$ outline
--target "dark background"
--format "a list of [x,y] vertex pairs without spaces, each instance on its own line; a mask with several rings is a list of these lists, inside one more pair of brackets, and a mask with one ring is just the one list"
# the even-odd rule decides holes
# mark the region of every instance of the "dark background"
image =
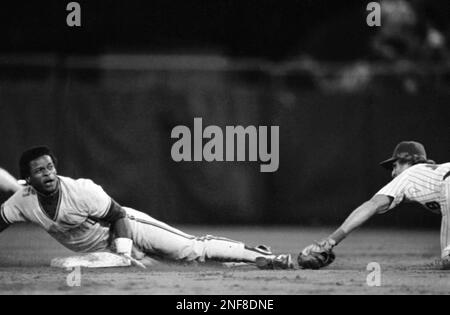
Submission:
[[[82,0],[78,1],[82,9],[82,27],[73,29],[66,25],[66,6],[71,1],[47,0],[46,1],[6,2],[1,3],[0,18],[2,37],[2,50],[15,53],[34,51],[99,54],[113,51],[122,52],[139,51],[147,53],[166,52],[180,53],[205,51],[239,57],[259,57],[278,61],[301,54],[310,54],[321,60],[353,60],[357,58],[377,58],[376,54],[370,48],[370,40],[380,30],[366,26],[366,6],[370,1],[355,0],[339,1],[317,0],[288,0],[281,2],[270,0],[186,0],[182,1],[166,0],[141,1],[137,0],[124,1],[114,0],[110,1]],[[448,15],[450,11],[450,3],[445,0],[432,0],[388,1],[383,2],[406,2],[415,13],[416,19],[412,27],[418,36],[424,36],[426,28],[432,26],[447,35],[450,30]]]
[[[388,1],[406,4],[414,13],[414,19],[382,18],[382,28],[369,28],[366,23],[366,1],[227,1],[90,1],[79,1],[82,9],[82,28],[70,28],[65,25],[67,0],[0,4],[0,148],[0,165],[17,176],[17,160],[24,149],[35,144],[49,144],[60,158],[59,173],[67,176],[92,178],[121,204],[137,208],[170,223],[249,224],[292,224],[315,225],[339,223],[354,208],[377,192],[391,177],[377,165],[391,154],[395,145],[402,140],[422,141],[427,147],[430,157],[441,163],[449,160],[450,81],[448,47],[450,25],[448,1]],[[192,127],[194,117],[202,117],[205,125],[280,125],[280,169],[275,173],[259,173],[259,163],[174,163],[170,156],[172,128],[180,124]],[[438,227],[440,218],[414,206],[407,206],[375,219],[372,224]],[[441,41],[433,40],[433,32],[440,34]]]
[[[4,26],[2,30],[7,37],[3,42],[5,51],[54,51],[70,53],[101,53],[108,51],[180,52],[192,50],[196,52],[200,50],[215,52],[219,51],[231,56],[255,56],[277,60],[305,51],[327,58],[347,60],[369,52],[363,41],[358,45],[342,45],[342,40],[360,39],[370,34],[370,28],[364,27],[365,19],[360,19],[360,15],[366,11],[361,1],[285,1],[281,4],[274,1],[255,1],[221,0],[217,1],[199,0],[173,1],[162,0],[146,1],[81,1],[83,27],[75,31],[65,26],[67,1],[45,1],[3,6],[1,19]],[[328,38],[321,38],[324,34]]]

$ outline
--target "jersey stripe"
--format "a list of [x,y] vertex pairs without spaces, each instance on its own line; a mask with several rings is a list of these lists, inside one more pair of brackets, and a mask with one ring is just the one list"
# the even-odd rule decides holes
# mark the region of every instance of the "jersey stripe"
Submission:
[[8,225],[12,225],[11,224],[7,219],[4,213],[4,205],[1,205],[0,212],[0,216],[1,218],[4,222],[5,223]]
[[171,233],[191,240],[197,238],[193,236],[188,236],[175,232],[177,231],[171,230],[169,229],[164,226],[157,224],[154,222],[150,222],[150,221],[139,218],[137,218],[131,215],[127,215],[128,219],[140,223],[153,226],[161,229]]

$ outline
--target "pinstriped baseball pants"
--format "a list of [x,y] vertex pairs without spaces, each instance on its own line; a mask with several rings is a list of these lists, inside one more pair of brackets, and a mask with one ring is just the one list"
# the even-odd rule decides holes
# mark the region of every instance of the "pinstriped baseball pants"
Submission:
[[444,181],[443,188],[443,199],[441,203],[442,219],[441,236],[441,240],[442,258],[446,257],[450,255],[450,177]]

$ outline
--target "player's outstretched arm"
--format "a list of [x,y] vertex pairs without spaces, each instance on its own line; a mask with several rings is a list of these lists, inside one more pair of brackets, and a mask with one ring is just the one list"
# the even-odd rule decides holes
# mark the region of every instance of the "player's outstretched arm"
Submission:
[[[4,193],[8,196],[13,194],[17,192],[21,187],[16,178],[15,178],[5,170],[1,168],[0,169],[0,194],[1,196],[3,192]],[[4,206],[5,205],[1,205],[0,210],[0,232],[4,231],[7,228],[12,224],[6,219],[4,211],[5,211]]]
[[110,209],[107,216],[103,219],[110,223],[114,232],[115,237],[114,241],[114,245],[116,253],[125,257],[130,260],[132,264],[144,269],[147,267],[132,257],[133,243],[131,226],[125,210],[117,203],[113,200],[112,200]]
[[132,264],[141,268],[146,269],[145,265],[140,262],[132,257],[132,249],[133,245],[131,228],[128,217],[124,217],[119,219],[114,222],[114,229],[117,236],[115,240],[115,245],[117,253],[124,256],[131,261]]
[[333,248],[346,238],[351,232],[361,226],[376,214],[381,213],[389,209],[392,202],[392,198],[384,195],[376,195],[370,200],[364,203],[350,214],[350,215],[341,226],[333,234],[319,242],[306,247],[300,254],[298,258],[299,266],[306,269],[318,269],[326,266],[330,264],[334,261],[335,257],[334,253],[332,252]]
[[340,243],[346,236],[369,220],[372,217],[377,214],[388,210],[392,202],[392,198],[384,195],[375,195],[372,199],[366,202],[352,212],[339,229],[329,237],[336,241],[336,244]]
[[132,236],[130,224],[128,218],[125,217],[117,219],[115,222],[112,222],[113,226],[113,228],[117,237],[118,238],[122,238],[130,240],[132,239]]
[[0,191],[14,193],[20,189],[21,187],[18,183],[16,179],[4,169],[0,168]]

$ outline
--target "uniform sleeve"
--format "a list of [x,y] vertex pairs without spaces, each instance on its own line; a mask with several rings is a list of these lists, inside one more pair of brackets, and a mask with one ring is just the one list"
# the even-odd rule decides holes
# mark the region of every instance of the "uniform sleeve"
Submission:
[[409,188],[410,184],[408,172],[405,171],[380,190],[376,195],[384,195],[393,198],[393,200],[388,210],[385,211],[391,210],[399,205],[405,198]]
[[112,200],[110,196],[104,191],[102,187],[96,184],[90,180],[83,180],[83,193],[85,204],[85,208],[89,217],[100,219],[104,218],[108,214],[109,208],[110,210]]
[[22,213],[17,205],[14,205],[13,201],[10,199],[1,206],[0,211],[0,231],[4,229],[10,225],[15,223],[26,222],[26,220]]
[[0,232],[4,230],[10,225],[6,220],[3,215],[3,206],[4,208],[3,204],[0,209]]

